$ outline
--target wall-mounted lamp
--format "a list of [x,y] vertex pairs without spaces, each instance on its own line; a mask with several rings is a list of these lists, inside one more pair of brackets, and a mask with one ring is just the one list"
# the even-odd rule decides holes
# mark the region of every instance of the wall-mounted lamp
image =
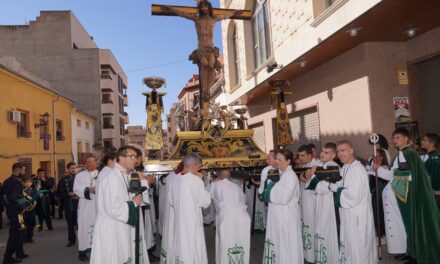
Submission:
[[42,118],[38,124],[35,124],[35,128],[39,128],[39,127],[48,125],[48,124],[50,120],[50,114],[47,112],[42,115],[40,115]]
[[303,60],[299,62],[300,67],[302,68],[306,67],[307,63],[307,61],[305,60]]
[[346,32],[352,37],[356,37],[358,34],[362,29],[363,28],[357,27],[353,27],[349,29]]
[[410,27],[409,29],[403,32],[405,34],[410,38],[414,37],[416,34],[418,30],[418,28],[416,28]]

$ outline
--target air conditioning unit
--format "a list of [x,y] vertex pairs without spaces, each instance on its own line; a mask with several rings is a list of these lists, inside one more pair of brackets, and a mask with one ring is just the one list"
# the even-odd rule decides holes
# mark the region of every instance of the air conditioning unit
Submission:
[[12,110],[10,111],[8,111],[7,114],[8,118],[8,122],[16,123],[20,123],[21,121],[21,113],[20,111]]

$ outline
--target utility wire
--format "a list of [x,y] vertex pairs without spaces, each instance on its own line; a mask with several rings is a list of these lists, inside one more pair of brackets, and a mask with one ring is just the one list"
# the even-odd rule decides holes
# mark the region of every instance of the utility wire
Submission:
[[189,61],[186,59],[182,59],[184,60],[175,61],[162,64],[160,64],[149,66],[142,68],[135,69],[126,71],[126,73],[132,72],[136,72],[148,69],[157,68],[167,66],[169,65],[181,63],[185,61]]

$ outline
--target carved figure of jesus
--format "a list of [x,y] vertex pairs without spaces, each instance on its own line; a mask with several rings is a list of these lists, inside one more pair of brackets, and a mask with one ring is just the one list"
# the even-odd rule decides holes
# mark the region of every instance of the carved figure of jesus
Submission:
[[211,3],[207,0],[203,0],[198,3],[197,10],[198,8],[197,14],[189,14],[179,10],[171,6],[161,6],[161,10],[172,12],[178,16],[194,21],[198,38],[198,47],[189,57],[194,63],[199,65],[200,73],[200,80],[201,90],[200,99],[201,109],[206,109],[209,103],[210,98],[210,90],[215,81],[216,74],[214,70],[222,68],[222,64],[218,61],[219,53],[219,49],[214,44],[213,39],[213,35],[216,22],[227,19],[233,16],[241,14],[244,11],[237,10],[227,15],[214,15]]

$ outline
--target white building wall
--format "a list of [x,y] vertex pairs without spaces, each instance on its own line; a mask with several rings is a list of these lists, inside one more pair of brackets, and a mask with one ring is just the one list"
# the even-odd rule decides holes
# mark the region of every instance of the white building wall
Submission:
[[[71,117],[72,137],[72,151],[75,163],[78,163],[78,147],[77,143],[81,141],[82,152],[86,152],[86,143],[90,143],[90,153],[94,154],[94,147],[93,149],[94,139],[94,122],[90,118],[86,118],[81,114],[77,112],[73,112]],[[77,122],[78,119],[81,120],[81,127],[78,127]],[[89,129],[86,128],[86,122],[90,123],[89,124]]]

